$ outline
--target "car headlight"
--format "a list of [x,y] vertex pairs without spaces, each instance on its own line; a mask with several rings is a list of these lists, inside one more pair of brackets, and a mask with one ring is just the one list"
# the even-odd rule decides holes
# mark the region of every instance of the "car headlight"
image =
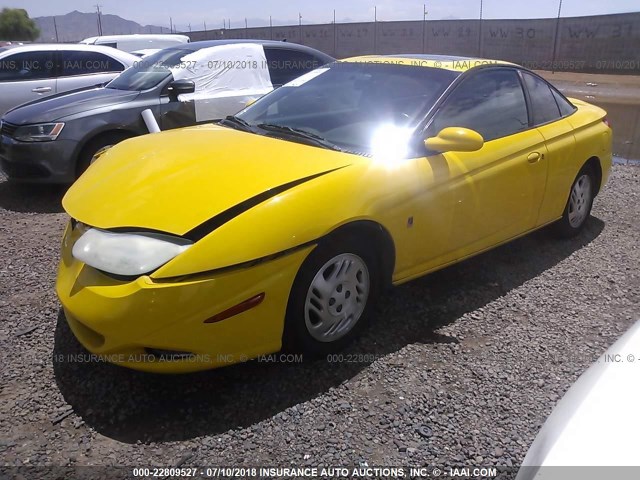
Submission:
[[193,243],[183,238],[168,235],[151,233],[121,233],[111,232],[90,227],[74,244],[72,251],[74,257],[90,266],[102,271],[116,275],[129,276],[139,276],[153,271],[178,255],[190,247]]
[[65,124],[63,123],[48,123],[44,124],[39,124],[23,126],[17,128],[13,136],[16,140],[28,142],[33,142],[52,141],[57,139]]

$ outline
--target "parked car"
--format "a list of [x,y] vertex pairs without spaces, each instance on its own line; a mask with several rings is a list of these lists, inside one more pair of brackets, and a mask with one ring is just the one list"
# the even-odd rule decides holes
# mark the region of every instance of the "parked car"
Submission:
[[2,120],[2,142],[0,146],[0,166],[10,179],[35,182],[70,183],[87,168],[96,153],[125,139],[150,132],[140,113],[150,108],[162,130],[217,120],[241,110],[248,103],[269,92],[274,88],[334,59],[312,48],[285,42],[231,40],[197,42],[170,48],[141,59],[105,87],[84,90],[22,106],[7,113]]
[[[640,467],[640,461],[635,437],[640,427],[640,418],[637,414],[637,400],[640,394],[640,385],[637,380],[640,349],[640,321],[638,321],[587,370],[570,388],[552,412],[529,449],[515,480],[554,480],[567,477],[568,468],[553,468],[558,467],[572,467],[572,472],[579,473],[579,478],[605,478],[609,475],[597,475],[598,471],[588,470],[588,467]],[[630,474],[627,478],[636,477],[627,470]]]
[[130,52],[132,54],[138,57],[146,57],[155,53],[156,53],[162,49],[141,49],[143,50],[138,50]]
[[607,180],[612,160],[611,131],[603,109],[565,97],[538,75],[513,64],[416,55],[362,57],[329,64],[306,74],[256,101],[242,112],[219,123],[132,138],[105,152],[67,192],[61,203],[71,218],[64,235],[56,289],[72,332],[89,351],[126,366],[148,371],[179,372],[226,365],[278,351],[283,344],[314,354],[332,352],[348,343],[366,324],[381,288],[406,282],[550,224],[564,237],[578,234],[589,217],[593,199]]
[[99,45],[107,46],[131,53],[135,51],[150,49],[162,49],[188,43],[190,42],[190,38],[186,35],[172,34],[132,34],[128,35],[116,35],[89,37],[81,41],[82,44]]
[[135,56],[118,50],[106,47],[71,44],[33,44],[0,48],[0,116],[13,107],[27,102],[54,94],[68,91],[83,87],[103,84],[112,79],[139,59]]

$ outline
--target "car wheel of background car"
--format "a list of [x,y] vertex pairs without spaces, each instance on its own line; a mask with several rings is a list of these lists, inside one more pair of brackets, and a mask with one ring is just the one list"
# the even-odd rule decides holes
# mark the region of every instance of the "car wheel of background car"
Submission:
[[319,244],[306,260],[297,275],[290,295],[286,318],[283,342],[286,348],[296,350],[315,355],[325,354],[339,350],[352,340],[367,323],[374,301],[378,296],[380,288],[379,262],[372,250],[366,246],[366,242],[352,235],[342,235],[326,240]]
[[80,154],[77,165],[76,173],[76,177],[79,177],[91,164],[102,153],[116,144],[130,137],[128,134],[120,132],[109,132],[93,139],[87,143]]
[[590,214],[596,189],[595,175],[593,169],[590,165],[585,165],[578,174],[572,185],[567,203],[562,218],[555,225],[555,230],[558,235],[562,237],[567,238],[577,235],[582,229]]

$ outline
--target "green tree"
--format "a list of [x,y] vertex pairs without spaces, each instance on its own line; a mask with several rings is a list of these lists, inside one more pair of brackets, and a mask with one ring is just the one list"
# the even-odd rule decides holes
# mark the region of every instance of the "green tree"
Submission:
[[32,41],[39,37],[40,31],[33,20],[29,18],[27,11],[23,9],[17,9],[3,8],[0,14],[0,40],[17,41],[21,40]]

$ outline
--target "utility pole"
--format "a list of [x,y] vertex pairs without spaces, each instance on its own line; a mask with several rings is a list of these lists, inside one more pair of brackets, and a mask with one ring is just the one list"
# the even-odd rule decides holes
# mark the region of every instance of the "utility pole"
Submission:
[[373,52],[375,55],[377,48],[377,6],[374,6],[374,23],[373,48]]
[[245,28],[244,37],[245,39],[248,38],[248,24],[246,16],[245,19]]
[[172,17],[170,17],[170,33],[173,33],[173,28]]
[[302,35],[302,16],[300,12],[299,13],[299,41],[302,45],[303,44]]
[[552,73],[555,73],[555,64],[557,52],[557,46],[559,34],[559,26],[561,14],[562,4],[562,0],[559,0],[558,12],[556,22],[554,39],[554,43],[552,61]]
[[97,14],[97,21],[98,31],[98,35],[101,36],[103,35],[101,20],[101,13],[100,8],[102,5],[97,4],[93,6],[97,7],[96,8]]
[[426,19],[427,15],[426,4],[423,4],[423,15],[422,36],[422,53],[425,53],[426,49]]
[[336,16],[336,11],[334,8],[333,13],[333,48],[334,46],[333,51],[334,57],[336,57],[337,45],[337,37]]
[[270,14],[269,26],[270,24],[270,39],[273,40],[273,30],[272,17]]
[[478,46],[478,56],[482,58],[482,44],[483,34],[482,30],[483,20],[483,0],[480,0],[480,6],[479,25]]
[[55,15],[53,18],[55,34],[56,38],[56,42],[59,43],[59,41],[57,25]]
[[188,25],[188,26],[190,33],[192,31],[190,22]]

